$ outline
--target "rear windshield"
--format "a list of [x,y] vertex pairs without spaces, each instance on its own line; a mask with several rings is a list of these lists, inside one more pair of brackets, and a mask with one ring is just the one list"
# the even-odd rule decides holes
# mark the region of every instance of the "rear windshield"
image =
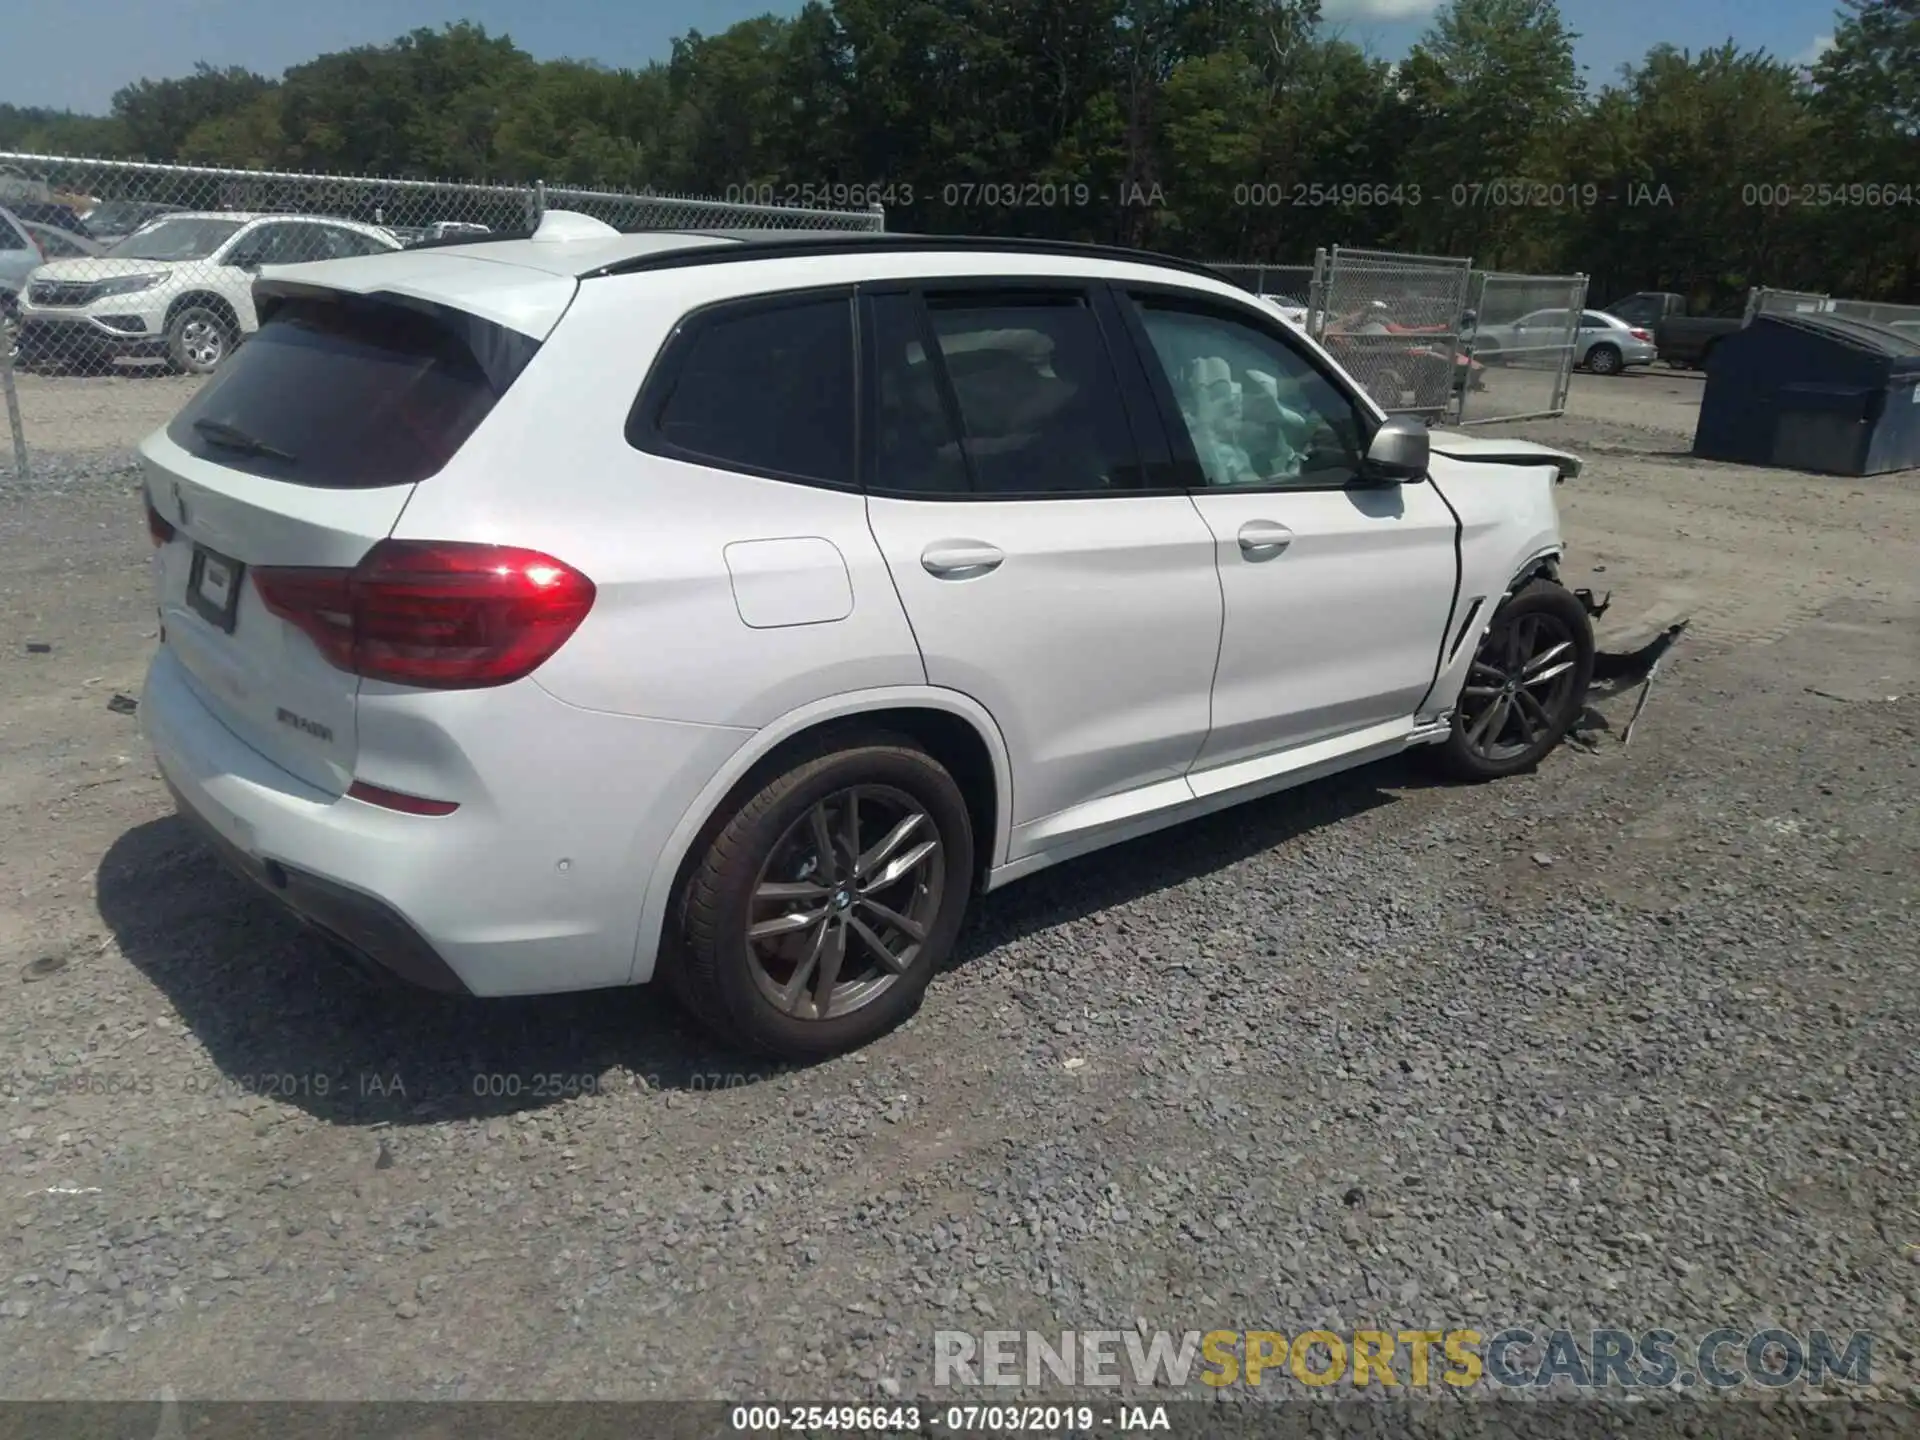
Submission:
[[415,483],[440,471],[466,441],[539,349],[532,338],[455,309],[380,298],[304,296],[277,301],[263,296],[266,320],[168,426],[169,438],[189,452],[220,465],[288,482],[322,488],[351,489]]

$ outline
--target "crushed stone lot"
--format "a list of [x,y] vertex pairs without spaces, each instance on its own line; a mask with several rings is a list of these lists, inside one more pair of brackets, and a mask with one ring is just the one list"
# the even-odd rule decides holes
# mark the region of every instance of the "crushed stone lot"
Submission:
[[1435,785],[1396,760],[1043,873],[988,899],[918,1018],[861,1055],[781,1072],[705,1041],[649,992],[479,1004],[371,991],[219,867],[174,818],[124,697],[137,699],[155,624],[128,448],[189,393],[173,379],[22,377],[35,475],[0,474],[0,756],[0,1393],[9,1397],[382,1398],[931,1398],[934,1330],[1576,1328],[1872,1331],[1874,1395],[1920,1401],[1920,947],[1914,928],[1920,833],[1920,474],[1842,480],[1709,464],[1687,456],[1698,376],[1578,377],[1567,418],[1492,428],[1581,452],[1588,472],[1562,488],[1573,583],[1616,593],[1601,639],[1618,649],[1691,615],[1626,746],[1636,689],[1595,696],[1588,726],[1534,775],[1482,788]]

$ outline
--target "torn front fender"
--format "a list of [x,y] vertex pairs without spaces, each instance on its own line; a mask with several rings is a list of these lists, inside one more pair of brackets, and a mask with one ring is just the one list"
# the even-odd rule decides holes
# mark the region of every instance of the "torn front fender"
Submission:
[[1481,464],[1511,465],[1525,467],[1554,466],[1556,482],[1575,478],[1581,473],[1583,462],[1579,456],[1531,441],[1469,435],[1458,431],[1435,430],[1430,432],[1430,451],[1455,459]]

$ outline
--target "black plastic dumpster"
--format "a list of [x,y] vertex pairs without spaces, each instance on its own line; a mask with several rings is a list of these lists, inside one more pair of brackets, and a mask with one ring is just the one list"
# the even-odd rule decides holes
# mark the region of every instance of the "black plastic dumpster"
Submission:
[[1831,315],[1758,315],[1747,327],[1718,341],[1711,352],[1692,453],[1704,458],[1841,475],[1867,475],[1920,467],[1920,338],[1885,327]]

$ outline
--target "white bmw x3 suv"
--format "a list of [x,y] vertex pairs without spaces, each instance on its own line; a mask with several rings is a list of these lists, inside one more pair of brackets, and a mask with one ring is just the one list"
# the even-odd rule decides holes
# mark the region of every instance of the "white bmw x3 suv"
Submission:
[[1538,762],[1579,713],[1593,664],[1589,609],[1558,583],[1555,486],[1579,461],[1539,445],[1437,434],[1382,413],[1327,355],[1258,300],[1201,268],[1143,253],[1050,243],[888,235],[616,233],[584,217],[553,213],[533,236],[290,267],[257,285],[257,335],[142,451],[161,629],[140,712],[177,804],[228,860],[349,952],[428,987],[488,997],[662,981],[728,1039],[798,1058],[864,1044],[908,1016],[952,946],[971,896],[1100,847],[1420,745],[1468,777],[1502,777]]

